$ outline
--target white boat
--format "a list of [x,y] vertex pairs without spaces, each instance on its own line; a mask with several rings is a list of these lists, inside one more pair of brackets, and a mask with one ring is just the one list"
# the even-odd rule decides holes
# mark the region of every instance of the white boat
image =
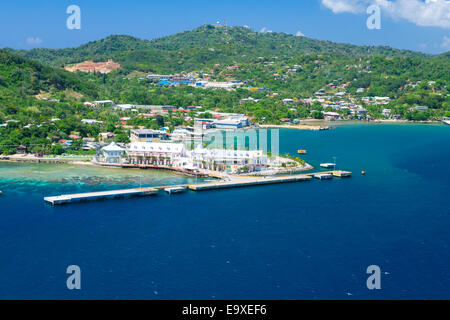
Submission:
[[448,124],[446,125],[450,125],[450,119],[446,119],[442,121],[444,122],[442,123]]
[[334,163],[322,163],[319,165],[323,168],[335,168],[336,164]]
[[179,193],[184,192],[186,191],[186,187],[181,187],[182,186],[178,187],[170,187],[163,189],[170,194],[175,193]]

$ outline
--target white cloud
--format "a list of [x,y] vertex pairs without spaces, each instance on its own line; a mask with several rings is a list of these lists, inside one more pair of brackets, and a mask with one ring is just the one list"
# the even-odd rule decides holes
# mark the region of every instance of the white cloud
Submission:
[[29,45],[38,45],[42,43],[42,39],[40,37],[32,38],[34,37],[29,37],[26,39],[26,43]]
[[304,37],[305,36],[300,30],[298,31],[297,31],[295,35],[299,37]]
[[364,0],[322,0],[322,4],[332,10],[334,14],[341,13],[360,13],[364,11],[364,2],[368,2]]
[[441,47],[446,50],[450,50],[450,38],[446,36],[445,37],[444,35],[443,40],[441,44]]
[[321,0],[322,4],[333,11],[333,13],[365,13],[366,8],[371,4],[375,4],[379,5],[383,13],[394,19],[402,20],[406,20],[419,26],[430,27],[450,28],[450,0]]
[[266,31],[266,27],[263,27],[260,31],[260,33],[264,33]]

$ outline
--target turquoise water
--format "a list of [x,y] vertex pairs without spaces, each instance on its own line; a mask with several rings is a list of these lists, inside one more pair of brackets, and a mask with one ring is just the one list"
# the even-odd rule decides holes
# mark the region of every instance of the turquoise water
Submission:
[[[353,178],[181,194],[171,196],[162,193],[155,197],[84,203],[52,207],[44,203],[42,197],[64,193],[139,186],[141,179],[143,185],[177,184],[195,179],[161,171],[104,169],[81,166],[0,164],[0,189],[5,192],[0,197],[0,298],[47,299],[118,299],[290,299],[450,299],[450,204],[450,174],[448,167],[450,156],[450,127],[441,125],[353,124],[322,132],[287,130],[280,130],[280,152],[294,154],[300,147],[308,150],[304,158],[316,167],[322,162],[331,162],[335,156],[339,168],[354,172]],[[72,264],[79,265],[82,271],[82,290],[72,292],[66,288],[66,267]],[[374,263],[382,269],[381,290],[367,290],[365,269]],[[366,176],[360,174],[361,170],[367,170]]]

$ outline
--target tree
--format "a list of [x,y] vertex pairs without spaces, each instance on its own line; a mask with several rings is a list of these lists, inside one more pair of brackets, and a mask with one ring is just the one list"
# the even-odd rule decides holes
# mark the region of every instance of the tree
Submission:
[[130,141],[129,137],[126,135],[122,133],[119,134],[115,136],[115,141],[121,143],[129,143]]
[[159,127],[163,127],[164,125],[164,117],[160,115],[157,115],[155,118],[156,122]]
[[322,112],[318,111],[313,111],[312,113],[312,117],[315,119],[324,119],[324,116]]

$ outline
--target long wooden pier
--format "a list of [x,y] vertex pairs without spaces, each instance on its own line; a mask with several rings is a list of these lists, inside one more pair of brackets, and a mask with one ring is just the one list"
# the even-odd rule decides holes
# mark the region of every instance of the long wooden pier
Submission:
[[186,184],[167,186],[161,186],[109,191],[71,194],[47,197],[44,198],[45,201],[53,205],[62,204],[81,201],[107,199],[136,196],[156,195],[161,190],[172,188],[188,188],[194,191],[201,191],[227,188],[246,187],[252,186],[292,182],[309,181],[318,175],[331,175],[335,177],[350,177],[352,173],[348,171],[334,171],[330,171],[290,175],[266,177],[244,176],[231,176],[227,178],[212,182],[204,182],[192,184]]

